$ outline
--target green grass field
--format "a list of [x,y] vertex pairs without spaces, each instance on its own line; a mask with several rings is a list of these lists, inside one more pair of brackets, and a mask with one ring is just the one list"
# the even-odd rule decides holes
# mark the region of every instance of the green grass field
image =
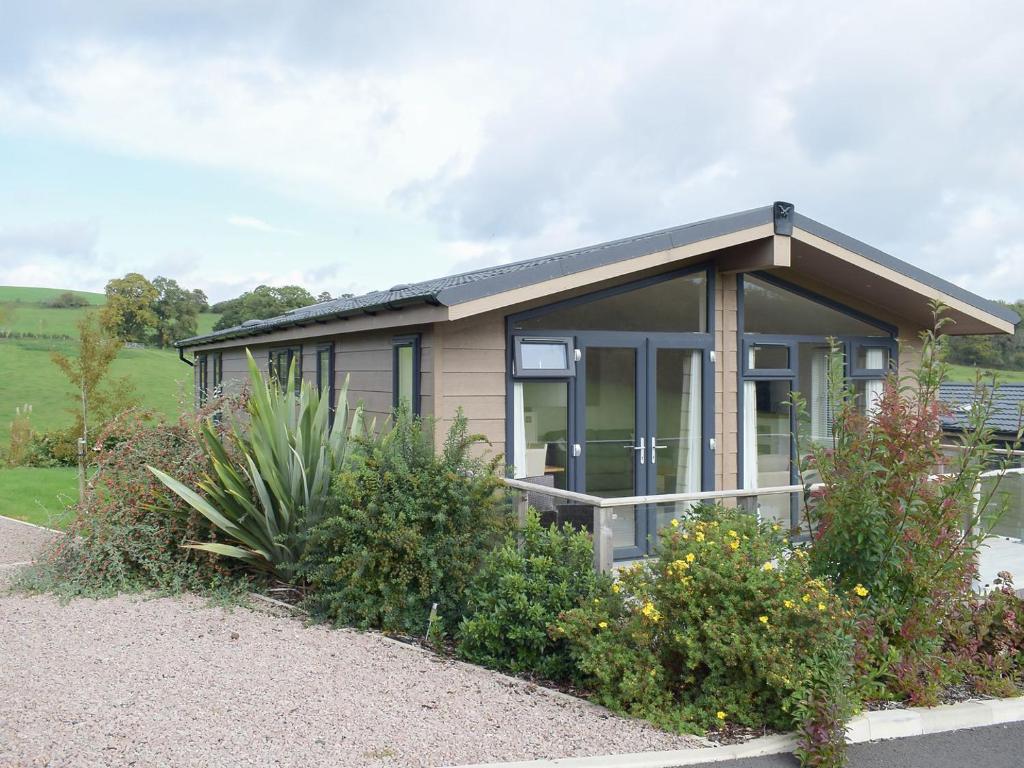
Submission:
[[[68,289],[40,288],[8,286],[0,286],[0,303],[17,302],[35,304],[54,298]],[[91,304],[99,306],[105,303],[105,295],[101,293],[81,291],[70,291],[86,299]]]
[[66,509],[67,505],[77,502],[78,490],[76,470],[67,468],[10,468],[0,470],[0,515],[53,528],[64,528],[73,518],[73,514]]
[[[73,417],[67,409],[72,406],[72,391],[70,385],[50,358],[52,350],[74,355],[75,343],[64,339],[44,338],[0,339],[0,364],[5,380],[0,389],[0,447],[9,443],[10,423],[16,408],[25,404],[31,404],[33,428],[38,432],[70,425]],[[177,416],[191,400],[192,369],[180,361],[176,349],[124,348],[112,366],[112,375],[129,377],[142,406],[169,416]],[[38,303],[62,292],[58,289],[0,287],[0,304],[14,312],[3,325],[14,332],[77,336],[76,322],[89,308],[65,309],[47,308]],[[198,329],[200,333],[211,331],[218,315],[205,313],[199,316]],[[90,301],[103,302],[103,294],[83,293]]]
[[[949,380],[955,382],[961,382],[974,383],[976,375],[976,369],[970,366],[960,365],[951,365],[950,375]],[[991,371],[997,374],[999,383],[1024,383],[1024,371],[1001,370],[997,371]]]

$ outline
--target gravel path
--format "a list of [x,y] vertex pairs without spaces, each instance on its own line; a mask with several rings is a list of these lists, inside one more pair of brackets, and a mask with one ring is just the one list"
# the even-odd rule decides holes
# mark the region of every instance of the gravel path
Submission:
[[8,518],[0,516],[0,571],[10,564],[27,562],[33,559],[45,542],[60,534]]
[[199,598],[77,600],[63,606],[50,597],[0,596],[0,766],[419,766],[698,747],[697,739],[673,736],[575,700],[464,664],[447,661],[372,634],[304,626],[301,622],[248,610],[210,607]]

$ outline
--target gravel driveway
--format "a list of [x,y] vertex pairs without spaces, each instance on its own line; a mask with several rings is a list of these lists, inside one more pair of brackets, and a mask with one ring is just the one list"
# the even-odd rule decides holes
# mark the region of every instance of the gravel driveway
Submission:
[[[64,606],[51,597],[0,596],[0,766],[421,766],[699,747],[696,739],[673,736],[575,700],[465,664],[445,660],[370,633],[325,629],[247,609],[212,608],[199,598],[76,600]],[[22,558],[8,540],[3,551]]]

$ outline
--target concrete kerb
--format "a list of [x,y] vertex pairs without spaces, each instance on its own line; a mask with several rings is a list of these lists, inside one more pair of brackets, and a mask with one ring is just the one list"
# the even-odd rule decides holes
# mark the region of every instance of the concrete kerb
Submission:
[[[847,742],[851,744],[915,736],[1024,721],[1024,697],[1006,699],[974,700],[931,708],[912,708],[866,712],[852,719],[847,728]],[[741,744],[684,750],[498,763],[485,763],[463,766],[458,768],[632,768],[676,768],[735,759],[793,752],[797,739],[789,733],[758,738]]]
[[7,521],[53,533],[58,534],[62,534],[65,532],[60,530],[17,519],[16,518],[0,515],[0,520]]

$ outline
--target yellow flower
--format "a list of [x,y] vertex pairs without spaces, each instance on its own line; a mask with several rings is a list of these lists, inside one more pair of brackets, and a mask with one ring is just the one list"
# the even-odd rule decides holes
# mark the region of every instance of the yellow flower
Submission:
[[725,712],[720,710],[716,713],[716,718],[723,721],[725,720],[727,716]]
[[763,563],[762,570],[766,571],[770,571],[774,570],[774,564],[770,561]]
[[827,608],[825,604],[821,602],[819,602],[817,607],[819,611],[824,612]]
[[793,609],[795,606],[795,602],[789,599],[785,599],[783,604],[785,608],[789,609]]
[[780,526],[777,524],[773,524],[772,526],[772,530],[776,532],[780,530]]
[[649,673],[652,677],[656,676],[656,670],[652,669],[651,669]]
[[608,623],[606,621],[602,621],[598,624],[599,628],[604,629],[608,627]]
[[739,548],[740,544],[738,540],[732,540],[729,545],[732,550],[736,550]]
[[689,534],[688,532],[684,530],[682,533],[682,538],[685,540],[689,538]]
[[695,534],[695,540],[702,543],[705,539],[705,535],[703,531],[697,530]]
[[802,597],[802,601],[805,603],[809,603],[811,600],[811,596],[808,594],[804,594]]
[[598,605],[600,604],[600,600],[598,598],[594,598],[593,600],[593,604]]
[[675,518],[671,519],[670,524],[673,528],[677,528],[680,524],[678,518]]
[[764,615],[763,615],[759,617],[759,622],[764,625],[768,625],[769,621],[768,617]]
[[611,588],[613,592],[614,593],[618,594],[620,592],[621,588],[619,584],[615,583],[616,584],[613,584]]
[[730,530],[726,533],[728,533],[728,535],[734,538],[738,538],[738,533],[734,530]]
[[648,601],[649,602],[645,602],[640,612],[653,623],[657,623],[662,617],[660,613],[652,603]]
[[692,563],[695,561],[695,557],[694,553],[691,552],[686,555],[686,560],[688,563]]
[[858,583],[854,588],[854,592],[860,597],[864,597],[868,596],[869,592],[863,585]]

